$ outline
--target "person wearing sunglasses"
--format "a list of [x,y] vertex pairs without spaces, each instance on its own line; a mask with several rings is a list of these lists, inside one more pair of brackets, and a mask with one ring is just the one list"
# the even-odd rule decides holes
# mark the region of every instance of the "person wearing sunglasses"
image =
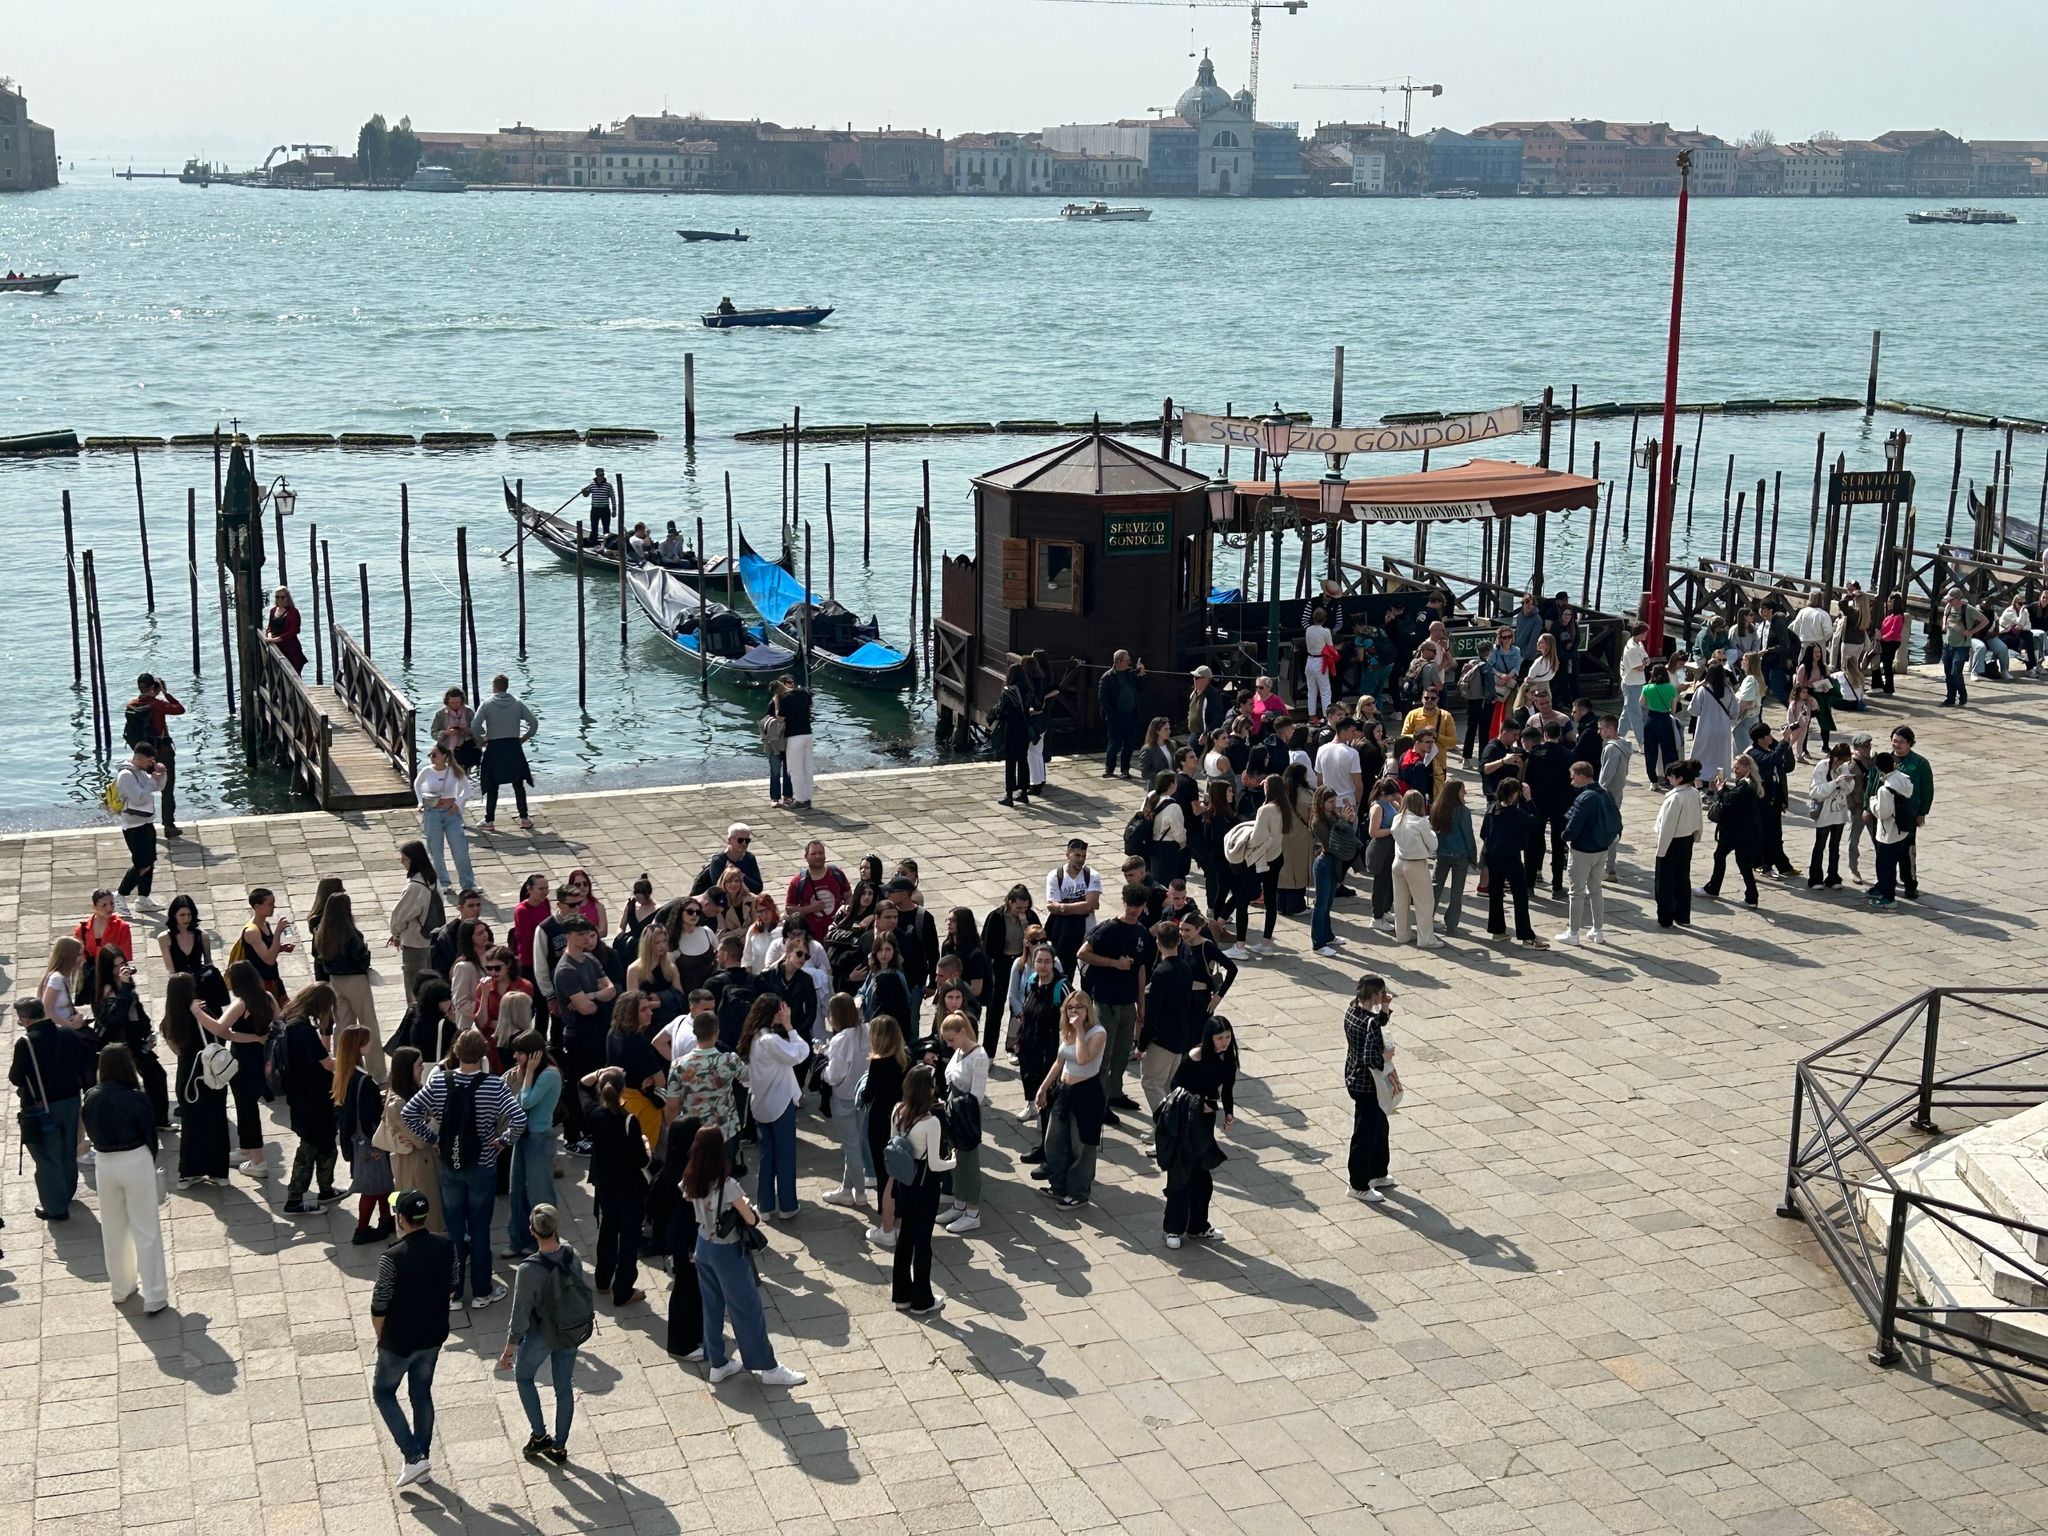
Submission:
[[694,881],[690,895],[700,896],[717,886],[728,866],[739,869],[747,889],[757,894],[763,890],[764,884],[758,862],[751,848],[753,837],[752,829],[744,823],[733,823],[728,829],[724,847],[709,859]]

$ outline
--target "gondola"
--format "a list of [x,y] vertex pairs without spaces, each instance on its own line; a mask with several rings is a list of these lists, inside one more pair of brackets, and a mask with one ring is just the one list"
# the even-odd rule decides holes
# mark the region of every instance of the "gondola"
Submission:
[[723,604],[711,603],[665,570],[643,565],[627,570],[626,580],[642,613],[691,670],[750,687],[763,687],[796,667],[795,651],[767,642],[760,626],[749,626]]
[[894,692],[915,684],[915,658],[881,642],[876,618],[864,621],[833,599],[820,600],[791,574],[753,550],[741,532],[738,559],[739,573],[749,599],[761,617],[766,634],[800,652],[807,626],[810,634],[809,664],[814,674],[865,688]]
[[[506,510],[516,521],[524,524],[530,536],[571,565],[577,558],[576,524],[523,502],[508,480],[503,485]],[[708,595],[717,596],[728,589],[727,556],[717,554],[701,566],[689,552],[682,563],[672,563],[659,559],[629,561],[631,568],[650,566],[664,571],[694,589],[702,580]],[[598,541],[587,533],[582,556],[587,567],[609,572],[618,570],[619,561],[616,543]],[[736,579],[730,583],[736,591],[741,583]]]

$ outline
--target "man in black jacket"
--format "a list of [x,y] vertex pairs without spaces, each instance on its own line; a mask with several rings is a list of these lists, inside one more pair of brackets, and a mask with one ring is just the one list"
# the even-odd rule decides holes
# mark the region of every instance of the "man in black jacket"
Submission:
[[728,866],[739,868],[747,889],[756,895],[763,890],[763,879],[756,857],[750,850],[753,835],[750,827],[743,823],[733,823],[727,830],[725,847],[709,859],[694,881],[690,895],[699,896],[716,886]]
[[[1525,776],[1531,792],[1532,801],[1550,845],[1551,895],[1559,900],[1565,896],[1564,874],[1567,858],[1565,822],[1573,797],[1570,774],[1572,758],[1564,739],[1564,725],[1559,720],[1545,724],[1541,742],[1530,755]],[[1543,838],[1531,844],[1528,866],[1530,884],[1534,888],[1541,873]]]
[[1751,729],[1749,754],[1756,767],[1761,798],[1760,835],[1757,850],[1757,864],[1784,876],[1796,873],[1784,849],[1783,816],[1789,797],[1789,779],[1795,759],[1788,743],[1776,741],[1769,727],[1760,723]]
[[1183,950],[1179,924],[1161,920],[1151,928],[1157,951],[1146,985],[1143,1020],[1139,1030],[1140,1081],[1147,1111],[1156,1115],[1181,1058],[1198,1043],[1204,1014],[1194,1006],[1194,968]]
[[455,915],[429,936],[430,968],[442,978],[450,978],[457,957],[457,931],[465,921],[474,922],[482,918],[482,893],[474,888],[463,888],[459,894]]
[[[460,1288],[452,1240],[426,1229],[431,1207],[426,1194],[408,1189],[394,1197],[392,1206],[400,1236],[381,1257],[370,1309],[378,1343],[372,1390],[376,1405],[405,1463],[395,1485],[405,1487],[431,1476],[430,1452],[435,1416],[432,1389],[439,1352],[449,1333],[446,1298],[451,1285]],[[411,1425],[396,1398],[400,1379],[406,1380],[412,1411]]]
[[1098,701],[1106,734],[1106,743],[1103,777],[1118,775],[1127,779],[1132,778],[1131,761],[1143,733],[1144,668],[1141,662],[1135,665],[1129,652],[1120,648],[1114,653],[1111,668],[1103,673],[1098,684]]

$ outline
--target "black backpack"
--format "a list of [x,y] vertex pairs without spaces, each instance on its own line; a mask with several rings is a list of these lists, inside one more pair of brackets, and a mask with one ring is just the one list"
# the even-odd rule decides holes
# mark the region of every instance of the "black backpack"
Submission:
[[156,738],[153,714],[148,705],[129,705],[125,708],[123,742],[131,748],[155,744]]
[[477,1167],[482,1161],[483,1141],[477,1126],[478,1091],[484,1074],[455,1072],[448,1075],[439,1140],[440,1157],[444,1166],[459,1170]]
[[1128,857],[1149,857],[1152,851],[1153,837],[1152,829],[1153,819],[1142,807],[1127,822],[1123,835],[1123,852]]

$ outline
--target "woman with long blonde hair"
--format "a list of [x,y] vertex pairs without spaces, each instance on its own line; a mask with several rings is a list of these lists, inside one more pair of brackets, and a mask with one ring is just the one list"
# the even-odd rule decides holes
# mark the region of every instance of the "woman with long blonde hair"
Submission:
[[878,1014],[868,1021],[870,1042],[866,1089],[862,1102],[866,1117],[867,1173],[878,1182],[878,1224],[868,1229],[867,1237],[879,1247],[892,1250],[897,1240],[896,1219],[884,1176],[884,1148],[888,1139],[891,1116],[900,1100],[909,1062],[902,1024],[893,1014]]
[[1049,1192],[1063,1209],[1087,1204],[1091,1196],[1102,1128],[1107,1105],[1100,1073],[1107,1040],[1107,1030],[1097,1021],[1093,1001],[1084,991],[1067,993],[1060,1006],[1060,1044],[1054,1064],[1043,1080],[1034,1101],[1045,1117],[1045,1163]]

